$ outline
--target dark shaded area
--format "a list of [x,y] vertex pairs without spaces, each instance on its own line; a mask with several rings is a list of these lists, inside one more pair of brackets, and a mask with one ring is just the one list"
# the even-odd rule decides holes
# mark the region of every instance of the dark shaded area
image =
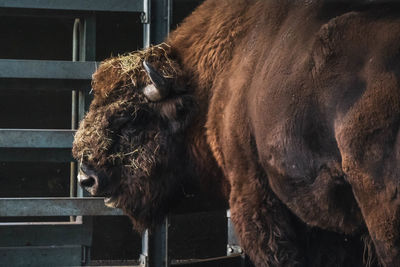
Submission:
[[107,58],[142,48],[143,38],[142,30],[143,26],[140,22],[140,13],[135,13],[133,14],[98,14],[97,17],[96,46],[96,60],[101,61]]
[[224,210],[216,212],[204,212],[191,214],[191,216],[179,215],[171,216],[170,223],[170,239],[171,241],[169,245],[170,257],[173,259],[183,259],[202,258],[217,257],[226,254],[226,243],[227,237],[226,226],[227,222]]
[[[30,162],[20,163],[12,163],[0,162],[0,184],[4,186],[0,186],[0,197],[64,197],[69,196],[69,183],[65,184],[66,176],[69,172],[69,165],[62,163],[34,163]],[[24,167],[20,167],[22,163]]]
[[203,0],[176,0],[174,1],[173,2],[173,8],[172,6],[173,14],[172,21],[171,30],[173,30],[182,22],[184,18],[191,14],[191,13],[197,6],[203,2]]
[[0,115],[0,128],[20,128],[41,129],[45,128],[62,129],[66,129],[70,127],[71,115],[71,92],[40,91],[26,90],[20,90],[16,91],[8,90],[0,91]]
[[0,20],[0,58],[15,59],[67,60],[71,60],[72,54],[72,37],[73,19],[63,18],[17,17],[2,16]]
[[93,236],[92,256],[91,254],[92,260],[117,260],[122,259],[126,260],[131,259],[137,259],[141,251],[141,238],[139,234],[133,230],[132,225],[128,218],[124,216],[99,216],[94,218],[93,224],[95,233]]

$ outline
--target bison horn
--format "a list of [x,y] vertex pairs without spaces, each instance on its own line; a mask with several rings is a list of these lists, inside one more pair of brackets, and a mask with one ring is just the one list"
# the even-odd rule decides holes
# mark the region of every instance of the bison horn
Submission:
[[169,93],[170,86],[170,82],[168,80],[155,70],[155,68],[149,63],[145,61],[143,63],[144,68],[150,79],[152,83],[151,85],[147,85],[144,89],[143,92],[147,98],[151,101],[157,101],[161,100],[166,97]]

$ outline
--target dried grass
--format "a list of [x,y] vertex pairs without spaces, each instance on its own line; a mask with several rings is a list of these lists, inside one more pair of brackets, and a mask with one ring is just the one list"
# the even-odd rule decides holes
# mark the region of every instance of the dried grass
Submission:
[[[175,62],[169,57],[170,47],[167,43],[163,43],[158,45],[150,47],[144,50],[136,51],[111,58],[102,62],[98,70],[94,76],[94,80],[98,74],[105,75],[102,73],[106,72],[110,73],[115,72],[117,75],[118,82],[113,84],[122,84],[122,86],[131,85],[133,84],[136,87],[142,84],[150,82],[143,68],[143,61],[149,62],[155,65],[160,73],[167,78],[173,78],[178,74]],[[103,87],[103,89],[107,87]]]
[[[158,147],[144,143],[132,143],[131,136],[122,136],[112,130],[112,120],[122,114],[129,117],[129,121],[134,121],[139,111],[147,101],[141,91],[142,87],[151,82],[143,67],[143,61],[150,62],[165,78],[171,78],[181,75],[179,65],[170,57],[171,51],[169,44],[163,43],[140,51],[136,51],[108,59],[101,63],[93,77],[92,86],[95,93],[89,112],[81,123],[75,137],[73,150],[74,158],[97,166],[122,165],[133,170],[140,170],[149,175],[149,168],[155,163]],[[158,144],[158,134],[154,132],[153,140],[148,140],[153,144]],[[115,149],[116,141],[119,143]]]

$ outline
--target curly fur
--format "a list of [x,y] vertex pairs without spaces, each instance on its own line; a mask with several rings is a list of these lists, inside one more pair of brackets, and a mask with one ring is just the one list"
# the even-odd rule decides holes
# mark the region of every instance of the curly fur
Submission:
[[[101,174],[103,183],[101,193],[110,197],[115,206],[123,208],[138,229],[154,226],[182,197],[184,186],[200,184],[209,192],[226,191],[232,216],[241,244],[256,266],[371,266],[400,266],[400,197],[398,193],[400,170],[398,166],[400,111],[399,73],[400,21],[399,6],[383,1],[305,1],[207,0],[171,34],[164,44],[108,60],[102,64],[93,77],[94,100],[76,135],[73,149],[74,157]],[[159,102],[149,102],[140,90],[150,82],[142,66],[143,59],[149,61],[173,84],[171,95]]]
[[[141,64],[145,59],[161,69],[164,76],[180,78],[174,84],[174,88],[178,88],[184,80],[179,68],[168,56],[167,52],[169,48],[165,43],[145,50],[110,59],[102,63],[94,75],[92,84],[95,96],[88,112],[81,124],[75,136],[73,154],[76,159],[104,174],[107,179],[106,186],[100,193],[110,196],[114,206],[123,208],[132,218],[136,228],[140,231],[146,227],[150,227],[160,221],[170,208],[167,204],[179,196],[181,177],[170,170],[175,159],[185,159],[182,132],[187,126],[196,111],[195,104],[192,97],[186,94],[182,94],[170,98],[162,104],[149,102],[140,90],[150,82]],[[177,172],[185,162],[180,160],[172,169]],[[126,68],[128,60],[131,68]]]

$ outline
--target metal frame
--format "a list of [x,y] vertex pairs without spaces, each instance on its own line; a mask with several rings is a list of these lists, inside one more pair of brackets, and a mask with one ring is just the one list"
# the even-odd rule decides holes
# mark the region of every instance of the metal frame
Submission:
[[90,80],[93,73],[96,69],[97,62],[74,62],[68,61],[34,60],[22,60],[0,59],[0,78],[34,79],[55,79],[78,80]]
[[77,198],[65,197],[59,197],[57,198],[0,198],[1,205],[0,206],[0,217],[36,216],[60,216],[81,215],[85,216],[106,215],[123,215],[122,210],[110,208],[104,205],[104,198],[98,197],[81,197]]
[[78,0],[34,0],[36,1],[28,0],[0,0],[0,8],[13,8],[36,9],[65,10],[92,11],[119,12],[142,12],[144,8],[143,7],[143,1],[133,0],[84,0],[86,1]]
[[[79,245],[66,245],[62,246],[42,246],[6,247],[1,247],[0,250],[1,259],[0,266],[8,267],[9,266],[60,266],[61,263],[63,267],[64,266],[81,266],[81,264],[86,264],[86,259],[84,256],[82,259],[82,247]],[[12,265],[8,264],[12,263]]]
[[54,222],[52,223],[32,223],[28,224],[24,223],[21,228],[21,223],[1,223],[0,232],[1,239],[0,240],[0,247],[14,247],[30,245],[31,246],[44,246],[51,244],[55,246],[71,245],[82,244],[80,245],[90,246],[92,241],[91,237],[92,233],[92,229],[87,224],[77,223]]
[[0,148],[49,148],[58,149],[71,148],[75,132],[75,130],[58,130],[36,129],[0,129]]
[[[79,15],[73,30],[73,61],[14,60],[10,59],[0,59],[0,81],[7,85],[17,88],[21,83],[32,89],[52,89],[41,85],[48,82],[56,86],[68,83],[71,87],[63,86],[62,90],[69,89],[72,93],[72,113],[71,130],[54,130],[0,129],[0,158],[7,161],[38,160],[37,155],[41,160],[64,161],[72,161],[71,152],[73,137],[78,121],[82,118],[89,105],[90,99],[89,93],[91,76],[96,68],[95,56],[96,26],[96,18],[93,11],[101,11],[136,12],[141,10],[143,5],[141,1],[120,0],[91,0],[87,1],[73,0],[59,1],[61,0],[47,1],[0,0],[0,13],[38,16],[42,13],[46,16],[64,16],[68,13],[72,16]],[[1,261],[21,266],[27,262],[23,260],[29,258],[30,264],[54,266],[61,262],[65,265],[87,265],[90,261],[90,248],[92,240],[92,215],[122,215],[121,210],[111,209],[104,206],[103,198],[84,198],[82,189],[75,187],[77,163],[71,162],[70,198],[6,198],[0,199],[0,216],[14,217],[25,216],[70,216],[70,222],[56,223],[49,222],[39,223],[22,222],[18,223],[0,223],[0,230],[1,240],[16,234],[23,240],[9,244],[2,243],[0,249]],[[52,13],[48,12],[47,8],[54,9]],[[125,5],[131,5],[131,9]],[[68,238],[63,237],[68,234]]]
[[168,236],[169,220],[168,215],[161,225],[156,226],[151,235],[147,229],[142,236],[142,252],[139,259],[141,266],[146,267],[159,267],[168,267],[171,263],[169,258],[168,247]]

